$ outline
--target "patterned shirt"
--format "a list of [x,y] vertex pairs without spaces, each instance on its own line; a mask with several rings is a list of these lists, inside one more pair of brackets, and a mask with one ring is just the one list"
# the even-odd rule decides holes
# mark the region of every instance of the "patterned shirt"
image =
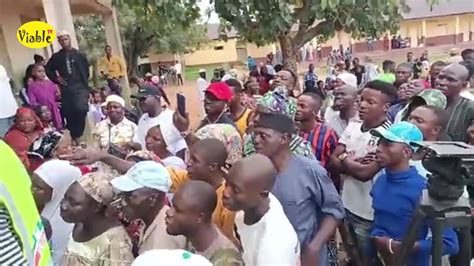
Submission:
[[14,232],[11,220],[7,210],[4,206],[0,206],[0,265],[28,265],[27,261],[23,254],[20,241],[18,237]]
[[[309,143],[299,136],[297,135],[293,135],[290,144],[290,149],[294,155],[300,155],[306,157],[310,159],[315,159],[315,156],[311,147]],[[255,134],[252,133],[244,135],[243,156],[246,157],[252,154],[256,153],[256,151],[253,143],[254,135]]]
[[303,132],[299,135],[310,144],[315,155],[316,159],[320,161],[323,167],[326,167],[332,153],[336,147],[338,142],[338,137],[335,131],[328,127],[322,123],[317,124],[310,132],[306,133]]
[[125,118],[119,123],[115,125],[111,124],[110,119],[108,118],[96,125],[96,127],[93,133],[94,144],[95,148],[103,149],[107,149],[110,143],[118,145],[132,141],[136,131],[137,125]]

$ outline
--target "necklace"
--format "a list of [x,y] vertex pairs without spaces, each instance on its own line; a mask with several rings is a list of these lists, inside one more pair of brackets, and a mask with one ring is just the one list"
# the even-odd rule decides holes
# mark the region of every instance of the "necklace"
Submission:
[[210,121],[207,115],[205,118],[206,122],[209,124],[213,124],[220,120],[220,119],[225,112],[225,111],[226,110],[222,111],[215,121],[213,122]]

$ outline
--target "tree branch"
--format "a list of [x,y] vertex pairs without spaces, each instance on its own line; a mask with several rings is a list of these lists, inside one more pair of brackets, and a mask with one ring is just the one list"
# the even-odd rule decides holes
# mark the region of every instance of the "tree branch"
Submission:
[[311,28],[307,28],[306,30],[298,31],[298,32],[293,39],[292,37],[292,43],[293,47],[298,48],[299,48],[304,44],[311,40],[316,36],[322,33],[324,28],[328,26],[330,26],[330,22],[325,20],[320,22],[315,26]]

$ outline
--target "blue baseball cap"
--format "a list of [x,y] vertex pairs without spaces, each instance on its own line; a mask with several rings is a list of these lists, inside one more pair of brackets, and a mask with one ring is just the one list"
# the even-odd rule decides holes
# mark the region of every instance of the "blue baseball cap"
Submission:
[[166,193],[169,192],[172,182],[168,170],[162,165],[156,162],[152,161],[143,161],[136,164],[128,170],[126,174],[116,178],[110,181],[111,185],[116,189],[122,192],[129,192],[134,191],[141,188],[149,188],[164,192]]
[[373,129],[369,132],[373,135],[377,137],[383,138],[391,142],[404,143],[408,145],[414,149],[417,149],[411,144],[423,141],[423,134],[415,125],[408,122],[403,121],[398,123],[391,126],[387,129],[379,128],[381,129]]

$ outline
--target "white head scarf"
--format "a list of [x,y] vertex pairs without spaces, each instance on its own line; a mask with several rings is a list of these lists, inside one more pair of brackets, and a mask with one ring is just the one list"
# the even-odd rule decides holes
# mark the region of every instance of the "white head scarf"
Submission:
[[155,265],[158,260],[162,265],[173,266],[212,266],[212,263],[204,257],[200,255],[194,254],[184,250],[173,250],[158,249],[145,252],[136,258],[132,265],[133,266],[142,266]]
[[46,203],[40,215],[49,220],[53,231],[51,240],[52,244],[52,255],[55,264],[59,263],[67,247],[68,241],[73,228],[74,224],[69,224],[64,221],[60,215],[60,204],[69,186],[81,177],[81,171],[76,167],[71,165],[68,161],[60,160],[53,160],[43,163],[34,173],[52,188],[52,196],[50,202]]

